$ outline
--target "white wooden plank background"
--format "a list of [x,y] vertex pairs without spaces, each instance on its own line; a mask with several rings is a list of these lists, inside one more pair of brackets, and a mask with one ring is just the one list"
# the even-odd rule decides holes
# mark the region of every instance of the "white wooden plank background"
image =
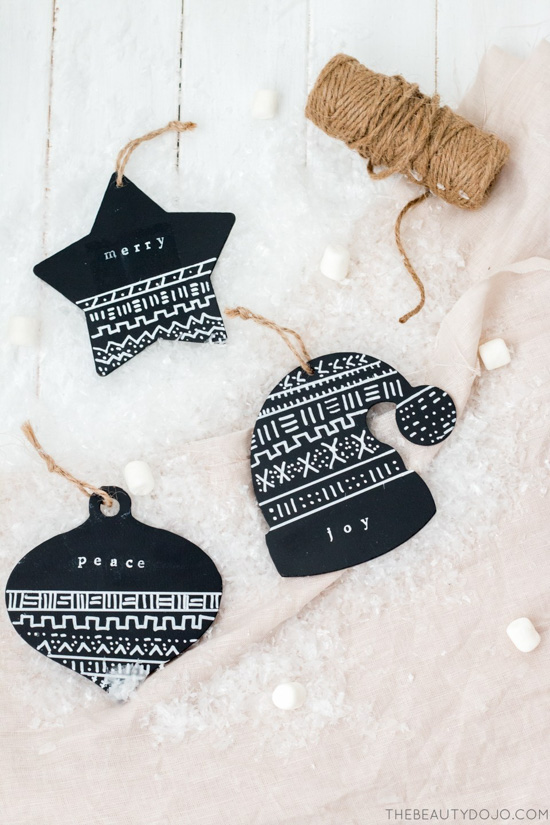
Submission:
[[[108,409],[115,380],[102,382],[94,375],[83,326],[70,303],[32,276],[32,264],[83,234],[92,222],[118,149],[129,139],[178,117],[197,120],[200,129],[177,140],[167,137],[144,146],[132,158],[131,178],[165,207],[239,211],[241,237],[261,250],[270,221],[255,221],[255,215],[269,204],[272,175],[290,178],[300,166],[313,173],[328,154],[338,159],[338,173],[364,171],[350,151],[329,141],[302,116],[306,94],[321,67],[336,51],[346,51],[377,71],[402,74],[433,93],[437,66],[438,87],[444,101],[454,106],[473,79],[485,49],[495,43],[523,56],[550,31],[549,0],[414,0],[165,0],[161,3],[138,0],[0,0],[0,94],[3,210],[0,234],[1,278],[8,298],[0,304],[0,361],[5,433],[38,405],[59,418],[80,416],[98,437],[109,421],[97,413],[98,405]],[[46,304],[59,323],[44,323],[40,349],[16,352],[4,339],[11,314],[44,314]],[[217,289],[241,302],[257,276],[245,261],[240,266],[237,243],[216,269]],[[277,122],[254,122],[248,114],[255,89],[274,86],[282,96]],[[184,367],[174,359],[158,371],[158,384],[146,389],[155,396],[172,377],[176,405],[183,401]],[[309,267],[297,249],[285,249],[283,228],[280,266]],[[86,419],[81,402],[94,391],[94,415]],[[334,233],[345,233],[346,215],[334,216]],[[132,398],[133,405],[148,404],[145,390]],[[366,187],[365,197],[376,197],[376,187]],[[284,293],[272,299],[284,302]]]

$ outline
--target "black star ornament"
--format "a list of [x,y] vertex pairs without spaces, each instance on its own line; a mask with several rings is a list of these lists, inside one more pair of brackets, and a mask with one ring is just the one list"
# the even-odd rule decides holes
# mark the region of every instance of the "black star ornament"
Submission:
[[85,312],[96,370],[100,376],[108,375],[159,338],[196,342],[225,342],[227,335],[211,281],[212,272],[235,221],[233,213],[166,212],[126,177],[121,188],[116,186],[116,174],[112,175],[90,234],[36,265],[35,274],[63,294]]

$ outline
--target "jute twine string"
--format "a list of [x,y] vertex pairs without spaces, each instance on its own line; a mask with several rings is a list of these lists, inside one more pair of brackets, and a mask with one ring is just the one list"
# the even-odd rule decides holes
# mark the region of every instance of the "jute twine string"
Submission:
[[250,309],[240,306],[233,308],[226,308],[225,313],[230,317],[238,317],[244,320],[253,320],[258,324],[273,330],[283,339],[288,347],[298,360],[302,369],[310,376],[315,373],[309,362],[311,358],[300,335],[296,331],[286,327],[281,326],[259,314],[253,313]]
[[446,106],[439,106],[439,95],[428,96],[421,93],[416,84],[409,83],[401,76],[391,77],[373,72],[353,58],[339,53],[322,70],[308,98],[305,115],[330,136],[340,139],[366,159],[368,172],[373,179],[381,180],[399,171],[411,182],[426,188],[424,195],[408,203],[398,217],[395,228],[396,241],[407,268],[422,293],[417,307],[399,319],[403,323],[422,309],[425,297],[421,282],[404,251],[400,239],[401,221],[408,210],[428,197],[430,193],[450,204],[463,209],[478,209],[486,200],[497,177],[509,155],[509,147],[496,136],[478,128]]
[[116,170],[117,176],[115,185],[119,188],[123,186],[123,177],[126,166],[131,155],[138,146],[163,134],[171,131],[175,131],[180,133],[192,130],[197,126],[192,122],[170,121],[167,125],[128,142],[119,152],[116,161]]
[[56,473],[77,486],[82,493],[89,497],[96,495],[102,498],[104,505],[108,507],[112,506],[114,502],[113,498],[105,491],[77,478],[63,468],[59,466],[52,456],[45,452],[38,440],[30,422],[26,421],[21,427],[23,434],[45,462],[49,472]]
[[416,272],[402,244],[400,229],[402,220],[405,214],[416,205],[425,200],[429,197],[430,193],[428,190],[420,196],[408,202],[398,215],[394,229],[395,238],[396,244],[401,255],[405,266],[419,290],[420,294],[420,299],[418,305],[403,316],[399,318],[399,322],[403,324],[420,311],[424,305],[425,301],[425,288],[422,281]]

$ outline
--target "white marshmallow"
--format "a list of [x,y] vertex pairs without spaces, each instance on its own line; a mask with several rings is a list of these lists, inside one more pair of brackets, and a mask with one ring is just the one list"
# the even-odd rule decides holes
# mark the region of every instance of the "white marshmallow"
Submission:
[[11,343],[20,346],[26,346],[28,347],[37,345],[39,334],[39,323],[38,318],[26,316],[14,316],[10,319],[8,332]]
[[331,279],[337,281],[341,281],[345,279],[348,273],[350,258],[350,254],[348,249],[341,245],[328,245],[325,250],[320,265],[320,270],[322,274]]
[[511,622],[507,628],[506,632],[509,637],[518,650],[525,653],[533,651],[541,641],[541,637],[529,618],[521,617]]
[[124,469],[124,474],[128,491],[134,495],[147,495],[151,493],[155,485],[153,475],[149,466],[146,462],[139,460],[135,460],[128,463]]
[[256,91],[252,106],[252,117],[256,119],[273,119],[277,113],[278,107],[278,95],[276,91],[271,89],[261,89]]
[[496,338],[486,342],[479,347],[479,355],[486,369],[491,370],[501,367],[510,363],[511,359],[509,351],[505,341],[501,338]]
[[296,709],[302,706],[306,700],[307,694],[305,687],[301,683],[295,682],[281,683],[275,688],[272,694],[272,700],[275,706],[284,710],[291,710]]

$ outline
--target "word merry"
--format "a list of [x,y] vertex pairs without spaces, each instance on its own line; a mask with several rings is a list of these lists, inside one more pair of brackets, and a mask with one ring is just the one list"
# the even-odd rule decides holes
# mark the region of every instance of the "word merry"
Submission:
[[[93,560],[93,565],[97,566],[101,566],[104,564],[110,567],[118,567],[118,558],[112,558],[104,562],[101,557],[95,557]],[[134,559],[128,559],[124,562],[122,559],[120,566],[124,566],[128,568],[134,568]],[[86,565],[88,561],[87,557],[81,556],[78,559],[78,569],[80,569]],[[145,567],[145,560],[137,560],[136,566],[141,569]]]
[[[368,531],[368,527],[369,517],[359,519],[362,526],[363,524],[364,531]],[[352,525],[346,524],[343,528],[343,532],[347,534],[352,533],[353,529]],[[332,530],[330,527],[327,527],[327,532],[331,543],[334,541]]]
[[[127,256],[131,254],[136,254],[141,252],[143,246],[143,251],[148,251],[152,249],[152,241],[147,241],[140,243],[133,244],[133,252],[131,247],[122,247],[120,250],[120,256]],[[117,258],[117,254],[115,249],[104,252],[105,260]],[[158,244],[158,251],[163,248],[165,238],[164,237],[157,237],[153,240],[156,240]],[[156,245],[154,249],[157,249]]]

